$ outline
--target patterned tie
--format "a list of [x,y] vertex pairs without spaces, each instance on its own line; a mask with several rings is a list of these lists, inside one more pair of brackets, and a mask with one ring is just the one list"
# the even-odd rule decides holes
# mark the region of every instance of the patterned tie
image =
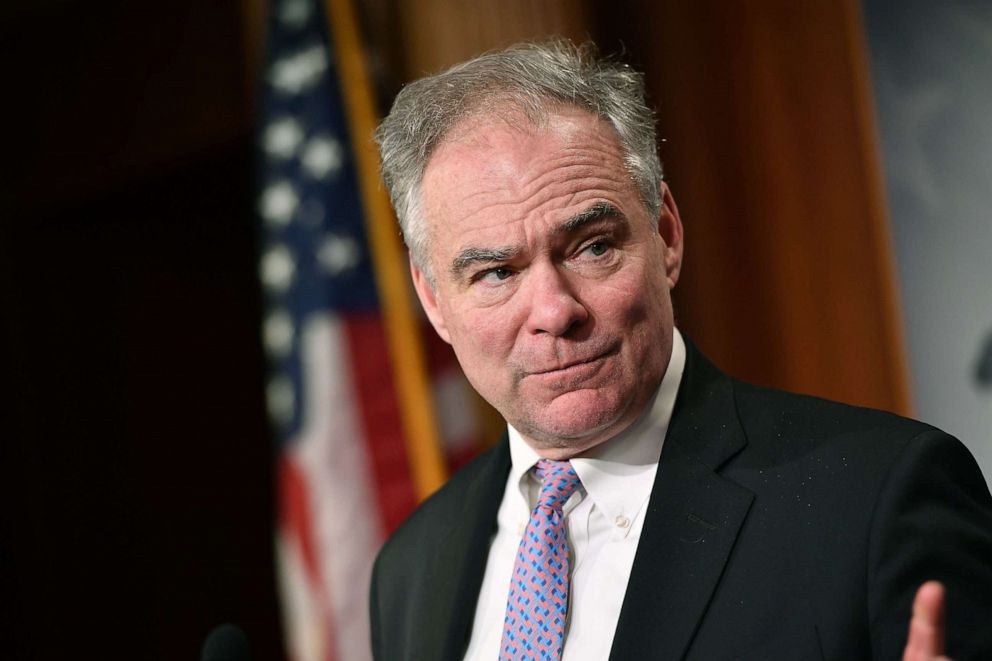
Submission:
[[561,659],[569,592],[569,568],[568,545],[562,508],[580,482],[569,461],[542,460],[537,463],[536,472],[542,484],[537,506],[532,513],[519,546],[509,591],[499,661],[557,661]]

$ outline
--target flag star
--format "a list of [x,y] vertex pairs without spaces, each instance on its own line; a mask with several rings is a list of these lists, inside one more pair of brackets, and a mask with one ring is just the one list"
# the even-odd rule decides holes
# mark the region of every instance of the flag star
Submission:
[[277,91],[286,94],[298,94],[317,83],[328,67],[326,48],[322,45],[317,44],[303,49],[292,55],[277,60],[272,66],[270,77],[270,81]]
[[271,157],[282,159],[288,159],[295,155],[304,139],[302,127],[298,121],[290,116],[271,122],[266,128],[262,137],[263,150]]
[[274,356],[280,358],[286,357],[292,350],[295,331],[291,316],[285,310],[279,309],[270,313],[265,320],[263,330],[264,343],[268,351]]
[[304,170],[315,179],[324,179],[334,175],[341,169],[344,159],[344,151],[340,142],[332,136],[324,134],[311,138],[307,143],[302,154],[301,163]]
[[295,392],[291,380],[285,376],[277,376],[268,383],[266,389],[266,401],[270,416],[279,423],[285,425],[290,424],[295,408]]
[[271,248],[261,257],[260,274],[263,284],[271,290],[281,293],[289,289],[295,273],[295,263],[292,253],[285,245],[278,245]]
[[289,181],[283,180],[271,184],[265,188],[260,199],[259,212],[262,217],[267,223],[277,226],[284,226],[289,224],[299,205],[299,197],[294,186]]
[[358,244],[352,237],[330,234],[323,241],[317,251],[317,260],[326,272],[332,276],[337,275],[356,266],[360,260],[360,253]]
[[309,19],[312,13],[311,1],[307,0],[284,0],[278,10],[278,18],[283,24],[292,29],[298,29],[304,26]]

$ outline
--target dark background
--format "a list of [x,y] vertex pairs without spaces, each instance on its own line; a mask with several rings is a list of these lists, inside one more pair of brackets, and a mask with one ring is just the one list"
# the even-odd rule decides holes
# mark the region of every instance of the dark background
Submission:
[[18,659],[94,658],[195,659],[206,633],[221,622],[234,621],[246,631],[258,660],[282,657],[273,571],[273,446],[263,412],[264,359],[258,333],[260,293],[256,275],[256,227],[253,210],[253,92],[247,58],[243,3],[180,1],[165,3],[50,1],[0,9],[5,119],[0,240],[0,308],[3,316],[2,361],[13,415],[2,422],[2,531],[0,535],[0,657]]

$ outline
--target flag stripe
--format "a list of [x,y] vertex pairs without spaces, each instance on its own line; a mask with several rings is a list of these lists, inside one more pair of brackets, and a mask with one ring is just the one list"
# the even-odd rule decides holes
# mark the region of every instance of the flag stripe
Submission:
[[309,488],[309,513],[317,549],[317,561],[329,609],[326,626],[335,628],[336,658],[345,661],[369,659],[368,592],[373,559],[383,537],[380,514],[374,506],[376,498],[370,462],[352,366],[354,358],[347,341],[346,321],[331,315],[315,315],[304,328],[302,342],[308,413],[299,441],[289,449],[291,459],[301,467]]
[[439,488],[447,476],[422,348],[417,338],[419,330],[409,297],[409,288],[405,270],[406,259],[397,235],[395,220],[387,196],[378,182],[378,158],[371,140],[377,116],[364,61],[364,51],[358,37],[360,33],[350,0],[326,0],[327,13],[344,90],[343,99],[353,138],[353,151],[360,176],[359,181],[376,278],[381,300],[389,348],[395,370],[398,398],[417,495],[422,499]]
[[[379,306],[368,249],[355,163],[322,8],[319,0],[282,0],[271,4],[268,64],[263,102],[265,122],[258,135],[261,159],[259,213],[263,221],[261,271],[267,307],[263,331],[271,369],[267,392],[273,424],[280,441],[280,502],[276,544],[288,654],[295,661],[361,661],[369,659],[368,589],[372,563],[384,535],[377,479],[361,397],[378,395],[373,388],[361,387],[358,368],[371,369],[382,360],[366,363],[354,351],[363,350],[380,359],[387,347],[367,343],[357,349],[349,340],[349,320],[374,318]],[[404,447],[402,426],[394,423],[391,438],[383,440],[386,429],[377,430],[378,441]],[[410,494],[390,514],[393,520],[403,516],[399,508],[414,500]],[[393,389],[387,372],[377,383],[385,392]],[[412,494],[409,476],[402,477],[398,490]],[[380,397],[376,410],[393,405],[396,401]],[[401,461],[391,477],[404,469]]]
[[320,550],[312,527],[313,517],[310,510],[311,496],[304,473],[289,456],[283,456],[279,462],[280,520],[276,543],[279,562],[284,620],[291,651],[295,660],[316,659],[331,661],[336,647],[334,622],[331,615],[319,558]]
[[406,446],[401,435],[397,434],[401,424],[393,381],[393,371],[388,356],[381,349],[386,345],[383,325],[376,314],[351,314],[344,325],[352,361],[351,367],[364,430],[363,435],[368,443],[373,475],[376,483],[380,513],[387,533],[395,529],[416,505],[416,494],[411,476]]
[[[348,69],[351,80],[363,75],[356,27],[347,2],[333,1],[335,17],[327,23],[322,0],[274,0],[270,5],[269,47],[262,99],[264,121],[259,132],[261,248],[260,275],[265,288],[266,314],[262,329],[270,366],[266,395],[279,444],[279,509],[275,543],[287,646],[292,661],[361,661],[370,659],[368,608],[369,581],[374,557],[383,540],[445,476],[430,385],[442,395],[446,425],[459,448],[471,446],[472,421],[466,418],[460,376],[450,359],[429,385],[419,329],[415,324],[403,267],[405,261],[386,198],[377,188],[376,157],[369,138],[374,118],[367,81],[344,90],[337,67]],[[335,51],[328,27],[345,43]]]

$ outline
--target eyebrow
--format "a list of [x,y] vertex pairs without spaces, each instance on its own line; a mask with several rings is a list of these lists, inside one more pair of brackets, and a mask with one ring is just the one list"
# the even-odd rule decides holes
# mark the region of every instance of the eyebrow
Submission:
[[[454,278],[459,279],[472,265],[503,262],[511,259],[519,254],[520,249],[510,246],[493,248],[480,248],[472,247],[466,248],[459,252],[452,261],[450,272]],[[606,202],[598,202],[591,207],[575,215],[554,228],[552,232],[556,235],[562,235],[572,233],[584,227],[609,218],[617,219],[626,226],[626,216],[615,206]]]
[[607,202],[599,202],[591,207],[577,214],[554,228],[553,232],[558,235],[572,233],[588,225],[610,218],[614,218],[626,224],[626,216],[615,206]]
[[519,249],[511,247],[503,247],[487,249],[470,247],[461,251],[453,260],[450,269],[451,274],[457,279],[468,269],[475,264],[499,262],[509,260],[518,254]]

